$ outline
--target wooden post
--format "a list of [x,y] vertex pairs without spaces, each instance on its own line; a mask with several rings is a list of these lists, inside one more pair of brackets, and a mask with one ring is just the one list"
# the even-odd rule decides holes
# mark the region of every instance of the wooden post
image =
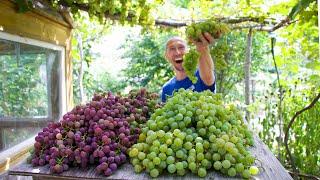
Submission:
[[3,136],[3,128],[0,127],[0,152],[4,149],[4,145]]
[[[245,81],[245,104],[248,106],[250,103],[250,71],[251,57],[252,39],[252,30],[250,27],[247,37],[246,55],[245,63],[244,63]],[[249,123],[250,115],[250,114],[248,110],[246,108],[246,119]]]
[[83,103],[86,101],[86,100],[83,87],[83,74],[84,76],[83,66],[84,56],[83,51],[82,38],[81,33],[77,33],[78,46],[78,50],[80,55],[80,69],[79,80],[80,96],[80,102]]
[[256,102],[255,101],[254,92],[255,94],[255,80],[251,80],[251,89],[252,87],[251,91],[251,95],[252,103]]

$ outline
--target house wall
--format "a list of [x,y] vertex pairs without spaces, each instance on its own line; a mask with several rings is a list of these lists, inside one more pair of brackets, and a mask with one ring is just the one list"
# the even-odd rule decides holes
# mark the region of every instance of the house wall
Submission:
[[72,29],[71,25],[57,17],[39,10],[34,10],[24,13],[17,13],[18,6],[12,1],[8,0],[0,0],[0,31],[8,33],[38,40],[50,43],[61,46],[65,47],[65,75],[67,102],[67,110],[69,110],[73,107],[72,86],[72,76],[71,45]]

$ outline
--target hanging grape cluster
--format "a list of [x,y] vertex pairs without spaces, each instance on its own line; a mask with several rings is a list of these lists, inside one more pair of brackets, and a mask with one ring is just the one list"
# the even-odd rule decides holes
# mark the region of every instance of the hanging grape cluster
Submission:
[[215,68],[218,71],[223,70],[228,67],[226,66],[228,65],[226,61],[226,56],[228,52],[229,54],[229,47],[226,41],[217,42],[216,45],[210,48],[210,53],[212,56],[214,62]]
[[[211,19],[203,22],[198,23],[194,23],[190,25],[186,28],[186,35],[189,40],[191,39],[196,41],[200,41],[199,36],[203,34],[204,32],[208,32],[209,33],[216,39],[220,38],[220,36],[226,33],[230,30],[228,26],[226,24],[220,23],[217,22]],[[192,82],[192,83],[196,83],[197,79],[194,74],[197,68],[197,64],[199,59],[199,53],[198,53],[194,50],[190,50],[189,52],[185,54],[184,59],[183,66],[185,70],[187,75]],[[219,46],[217,46],[213,47],[210,51],[211,54],[213,54],[213,58],[216,62],[217,69],[221,69],[225,67],[226,67],[226,63],[224,59],[225,54],[228,49],[226,45],[227,44],[219,44]]]
[[192,49],[190,51],[184,55],[183,60],[183,64],[182,64],[184,69],[186,73],[186,74],[192,82],[194,85],[197,81],[197,78],[194,74],[197,68],[198,60],[200,55],[199,54],[196,50]]
[[201,177],[205,177],[210,169],[215,170],[232,177],[238,175],[247,178],[258,173],[258,168],[253,165],[255,159],[246,148],[253,145],[253,138],[252,134],[244,123],[238,109],[231,105],[227,106],[224,105],[220,96],[208,91],[199,93],[188,90],[181,89],[172,96],[162,108],[157,109],[147,122],[147,125],[139,136],[138,143],[133,145],[129,150],[130,161],[134,167],[135,172],[147,171],[152,177],[156,177],[165,171],[171,174],[185,175],[189,171]]
[[51,123],[35,136],[34,152],[31,157],[31,162],[33,166],[44,165],[49,164],[51,172],[56,173],[60,173],[69,169],[69,167],[80,167],[84,168],[90,165],[95,165],[98,172],[109,176],[122,164],[126,162],[126,152],[128,148],[135,143],[146,121],[157,106],[158,95],[147,92],[145,88],[138,91],[133,91],[126,97],[116,96],[109,92],[101,95],[97,94],[93,97],[91,102],[84,105],[77,106],[71,111],[64,115],[60,122]]
[[196,41],[200,41],[200,35],[203,35],[203,33],[207,32],[213,36],[216,39],[220,38],[220,36],[230,31],[229,27],[226,24],[218,22],[212,19],[210,19],[203,22],[195,23],[190,24],[192,25],[187,26],[186,31],[186,35],[188,39],[192,39]]

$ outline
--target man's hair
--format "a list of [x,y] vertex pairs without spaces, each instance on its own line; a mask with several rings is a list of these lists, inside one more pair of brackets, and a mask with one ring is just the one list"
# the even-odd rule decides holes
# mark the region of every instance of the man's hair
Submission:
[[187,43],[184,39],[179,36],[172,36],[174,37],[170,37],[166,42],[165,46],[165,50],[167,50],[168,44],[171,42],[176,40],[179,41],[183,42],[186,46],[187,48]]

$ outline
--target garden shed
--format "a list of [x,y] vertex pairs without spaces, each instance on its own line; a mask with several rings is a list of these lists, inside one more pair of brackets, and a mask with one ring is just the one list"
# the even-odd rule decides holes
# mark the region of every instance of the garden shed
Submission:
[[55,11],[40,3],[32,4],[38,8],[25,13],[20,13],[17,5],[15,1],[7,0],[1,0],[0,11],[0,108],[0,171],[6,170],[9,166],[20,160],[33,144],[34,135],[50,121],[57,120],[60,116],[66,112],[71,105],[72,93],[72,70],[70,58],[70,48],[72,28],[73,26],[70,16],[66,13]]

